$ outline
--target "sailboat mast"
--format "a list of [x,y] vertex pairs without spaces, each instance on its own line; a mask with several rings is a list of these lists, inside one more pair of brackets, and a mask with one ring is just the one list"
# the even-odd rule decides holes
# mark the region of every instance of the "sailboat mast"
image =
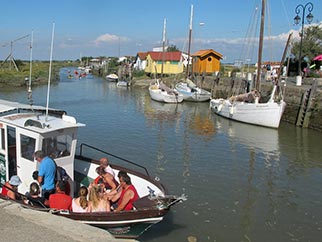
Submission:
[[189,76],[189,71],[190,55],[191,47],[192,31],[192,27],[193,11],[193,5],[191,5],[190,23],[189,26],[189,35],[188,50],[188,58],[186,72],[186,80]]
[[162,42],[162,58],[161,73],[161,80],[163,76],[164,63],[165,55],[165,49],[166,33],[166,19],[164,19],[163,37]]
[[260,31],[259,41],[258,58],[257,71],[256,84],[255,86],[256,90],[260,90],[260,78],[261,74],[262,56],[263,44],[264,28],[265,14],[265,10],[266,0],[262,0],[261,20]]

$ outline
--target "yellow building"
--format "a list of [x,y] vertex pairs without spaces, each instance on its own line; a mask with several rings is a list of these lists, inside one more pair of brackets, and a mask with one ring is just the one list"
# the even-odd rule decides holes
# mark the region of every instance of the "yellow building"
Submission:
[[161,74],[162,72],[162,61],[163,63],[163,74],[177,74],[182,73],[184,68],[181,60],[182,56],[182,52],[176,51],[178,52],[148,52],[146,58],[146,65],[145,69],[144,69],[146,73],[155,74]]
[[198,51],[193,54],[192,55],[192,72],[201,74],[205,72],[206,73],[212,73],[220,71],[220,60],[221,60],[223,56],[219,53],[211,49],[207,49],[209,50],[202,50]]

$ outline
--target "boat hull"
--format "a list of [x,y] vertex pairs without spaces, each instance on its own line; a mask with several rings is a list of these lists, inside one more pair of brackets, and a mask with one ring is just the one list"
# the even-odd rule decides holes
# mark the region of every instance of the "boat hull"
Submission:
[[55,213],[56,215],[75,220],[76,221],[93,226],[109,231],[114,237],[119,238],[137,238],[144,232],[152,226],[162,221],[163,217],[169,210],[158,210],[156,209],[152,210],[146,209],[148,210],[136,210],[120,212],[111,212],[107,213],[102,212],[96,213],[75,213],[71,212],[69,213],[59,212]]
[[258,103],[236,102],[232,103],[228,100],[220,99],[212,99],[210,102],[210,107],[213,111],[215,113],[226,118],[246,123],[251,124],[273,128],[278,128],[280,123],[281,118],[285,108],[286,104],[283,100],[278,103],[273,101],[265,103]]
[[181,103],[183,100],[183,95],[181,94],[177,94],[173,93],[169,94],[169,93],[161,89],[157,86],[155,85],[153,85],[149,87],[149,92],[152,100],[153,100],[166,103]]

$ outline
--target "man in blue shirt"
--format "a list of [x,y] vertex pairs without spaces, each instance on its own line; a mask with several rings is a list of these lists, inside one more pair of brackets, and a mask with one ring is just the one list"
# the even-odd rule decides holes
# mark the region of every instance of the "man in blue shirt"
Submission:
[[56,165],[52,158],[45,156],[43,152],[41,151],[36,151],[34,154],[34,158],[40,163],[38,175],[38,179],[37,179],[42,188],[42,196],[48,199],[50,194],[53,194],[55,191],[55,183]]

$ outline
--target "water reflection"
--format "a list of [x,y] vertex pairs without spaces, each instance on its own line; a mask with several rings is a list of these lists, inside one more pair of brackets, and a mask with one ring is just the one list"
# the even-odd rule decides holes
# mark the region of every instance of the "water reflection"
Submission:
[[278,130],[274,129],[256,126],[251,125],[233,121],[225,119],[221,117],[216,117],[216,123],[217,129],[226,134],[230,139],[243,145],[270,154],[275,154],[279,153],[279,135]]

